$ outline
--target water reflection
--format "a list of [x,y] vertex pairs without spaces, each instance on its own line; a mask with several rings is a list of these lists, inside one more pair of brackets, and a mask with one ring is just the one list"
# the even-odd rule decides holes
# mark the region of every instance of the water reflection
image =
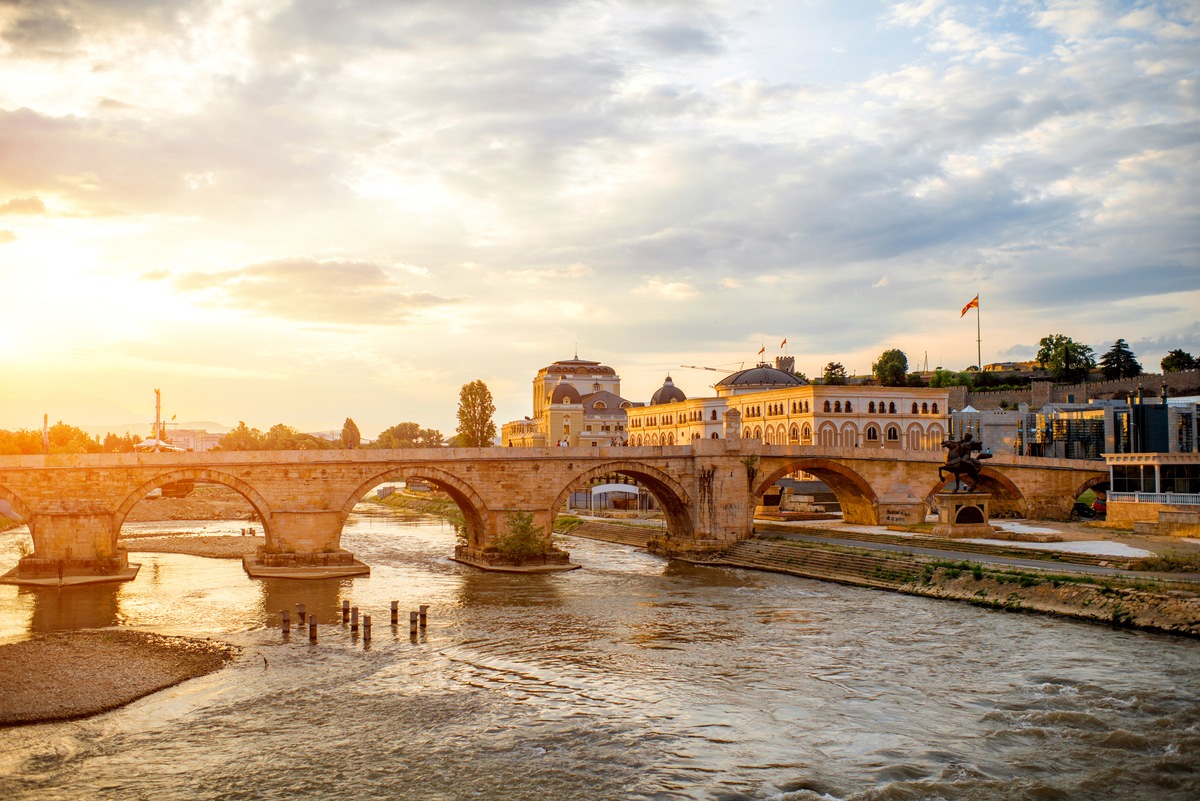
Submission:
[[28,630],[33,633],[40,633],[89,628],[103,628],[117,625],[121,617],[119,599],[121,588],[117,583],[44,588],[19,588],[18,594],[25,597],[31,608]]
[[358,605],[353,592],[354,583],[353,579],[329,580],[296,580],[273,578],[255,579],[259,586],[259,608],[265,625],[276,626],[281,623],[281,611],[288,611],[293,627],[307,621],[299,621],[297,615],[297,604],[304,604],[306,616],[314,614],[319,625],[341,622],[341,603],[343,599],[349,600],[352,606]]

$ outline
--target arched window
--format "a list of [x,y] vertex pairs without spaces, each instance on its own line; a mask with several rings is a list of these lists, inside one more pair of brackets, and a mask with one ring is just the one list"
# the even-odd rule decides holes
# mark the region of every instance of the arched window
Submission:
[[890,414],[894,414],[896,413],[896,409],[895,404],[894,402],[890,402],[889,405],[889,412]]
[[923,414],[927,414],[929,412],[929,408],[927,403],[922,403],[921,407],[921,411]]
[[713,432],[710,437],[712,439],[719,439],[719,435],[717,432]]
[[842,405],[840,401],[835,401],[833,409],[834,413],[840,413],[842,410]]
[[886,434],[888,442],[897,442],[899,439],[899,428],[893,425],[887,428]]
[[879,438],[879,429],[873,425],[867,427],[865,434],[866,440],[869,442],[877,442]]
[[831,405],[830,403],[827,399],[824,403],[824,412],[828,413],[829,412],[831,411]]
[[763,440],[763,435],[761,427],[756,427],[754,431],[753,437],[756,439]]
[[804,412],[809,412],[810,410],[809,402],[807,401],[808,400],[804,401]]
[[798,440],[799,436],[799,431],[797,426],[793,425],[790,431],[790,439],[793,441]]
[[607,408],[606,404],[602,401],[596,401],[593,406],[594,409],[605,409]]
[[868,412],[872,414],[876,413],[876,406],[874,401],[870,401],[868,408]]
[[807,441],[811,440],[812,435],[812,431],[810,426],[806,423],[803,428],[801,436],[803,441]]
[[918,412],[918,406],[915,400],[912,404],[911,410],[912,414],[917,414]]
[[669,433],[665,444],[670,445],[675,445],[675,440],[673,433]]
[[713,420],[718,420],[716,408],[711,411],[711,415],[710,419]]
[[845,412],[850,414],[853,410],[852,403],[851,401],[847,401],[845,405]]
[[938,405],[936,402],[932,404],[932,406],[931,410],[933,414],[939,414]]

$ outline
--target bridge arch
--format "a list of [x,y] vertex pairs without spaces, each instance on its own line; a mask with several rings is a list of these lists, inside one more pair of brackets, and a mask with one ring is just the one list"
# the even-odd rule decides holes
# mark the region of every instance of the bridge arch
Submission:
[[692,538],[694,530],[689,510],[691,502],[687,492],[680,484],[660,469],[639,462],[623,460],[606,463],[587,470],[570,479],[550,507],[550,519],[552,523],[572,492],[594,479],[615,473],[633,478],[648,489],[663,509],[666,518],[668,535],[673,537]]
[[144,483],[130,493],[114,513],[113,543],[114,547],[125,519],[134,506],[145,498],[148,493],[165,485],[183,481],[196,481],[223,485],[239,493],[251,506],[262,523],[267,546],[271,547],[274,543],[274,533],[271,518],[271,508],[268,502],[250,485],[235,476],[216,470],[207,468],[181,468],[158,475]]
[[13,511],[23,519],[27,526],[32,518],[32,510],[20,497],[13,493],[2,485],[0,485],[0,500],[6,501]]
[[[989,506],[990,516],[1000,518],[1012,517],[1024,519],[1028,517],[1029,509],[1027,499],[1017,485],[1003,473],[994,468],[986,466],[981,469],[976,487],[979,491],[990,493],[992,497]],[[947,486],[953,486],[954,478],[952,476],[935,484],[927,497],[932,507],[932,497]]]
[[375,487],[385,482],[417,479],[427,481],[450,496],[463,514],[468,544],[470,548],[480,549],[484,547],[486,536],[487,505],[471,485],[455,475],[430,465],[400,465],[376,474],[359,485],[350,495],[339,511],[343,524],[355,506]]
[[867,525],[877,524],[877,511],[878,495],[867,480],[854,470],[838,461],[817,457],[792,459],[769,473],[753,488],[754,496],[758,499],[781,478],[793,472],[802,471],[814,475],[827,485],[837,498],[842,509],[844,522]]
[[1075,491],[1074,498],[1077,498],[1089,489],[1099,489],[1104,492],[1109,491],[1110,476],[1106,473],[1100,473],[1089,478],[1082,483]]

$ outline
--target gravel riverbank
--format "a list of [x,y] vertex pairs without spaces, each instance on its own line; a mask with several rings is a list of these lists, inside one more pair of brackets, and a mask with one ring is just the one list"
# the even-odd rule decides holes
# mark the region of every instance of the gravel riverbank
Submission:
[[106,629],[51,633],[16,643],[0,645],[0,726],[79,718],[110,710],[160,690],[219,669],[239,653],[236,647],[220,642],[154,634],[135,630]]

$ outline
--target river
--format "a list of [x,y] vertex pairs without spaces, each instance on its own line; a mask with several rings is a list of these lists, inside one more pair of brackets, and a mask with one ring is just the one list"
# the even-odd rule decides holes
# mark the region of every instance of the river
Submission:
[[[61,628],[123,626],[232,641],[244,648],[244,658],[222,670],[87,720],[11,728],[0,732],[0,799],[486,799],[548,801],[563,799],[1195,799],[1200,785],[1200,642],[756,572],[673,564],[625,546],[567,538],[566,545],[583,570],[545,576],[484,573],[449,561],[454,539],[447,525],[362,503],[349,520],[342,542],[373,569],[371,577],[323,582],[248,579],[237,561],[164,554],[133,554],[143,567],[136,581],[119,585],[32,591],[0,586],[0,642]],[[317,646],[299,628],[283,638],[278,614],[299,602],[320,618]],[[374,616],[374,637],[368,646],[340,622],[342,598]],[[429,628],[413,642],[408,635],[407,610],[430,604]],[[16,563],[15,536],[0,535],[0,569]],[[401,627],[388,625],[390,600],[400,600]],[[238,531],[235,522],[193,524],[195,529]],[[172,522],[138,526],[178,532],[189,525]]]

